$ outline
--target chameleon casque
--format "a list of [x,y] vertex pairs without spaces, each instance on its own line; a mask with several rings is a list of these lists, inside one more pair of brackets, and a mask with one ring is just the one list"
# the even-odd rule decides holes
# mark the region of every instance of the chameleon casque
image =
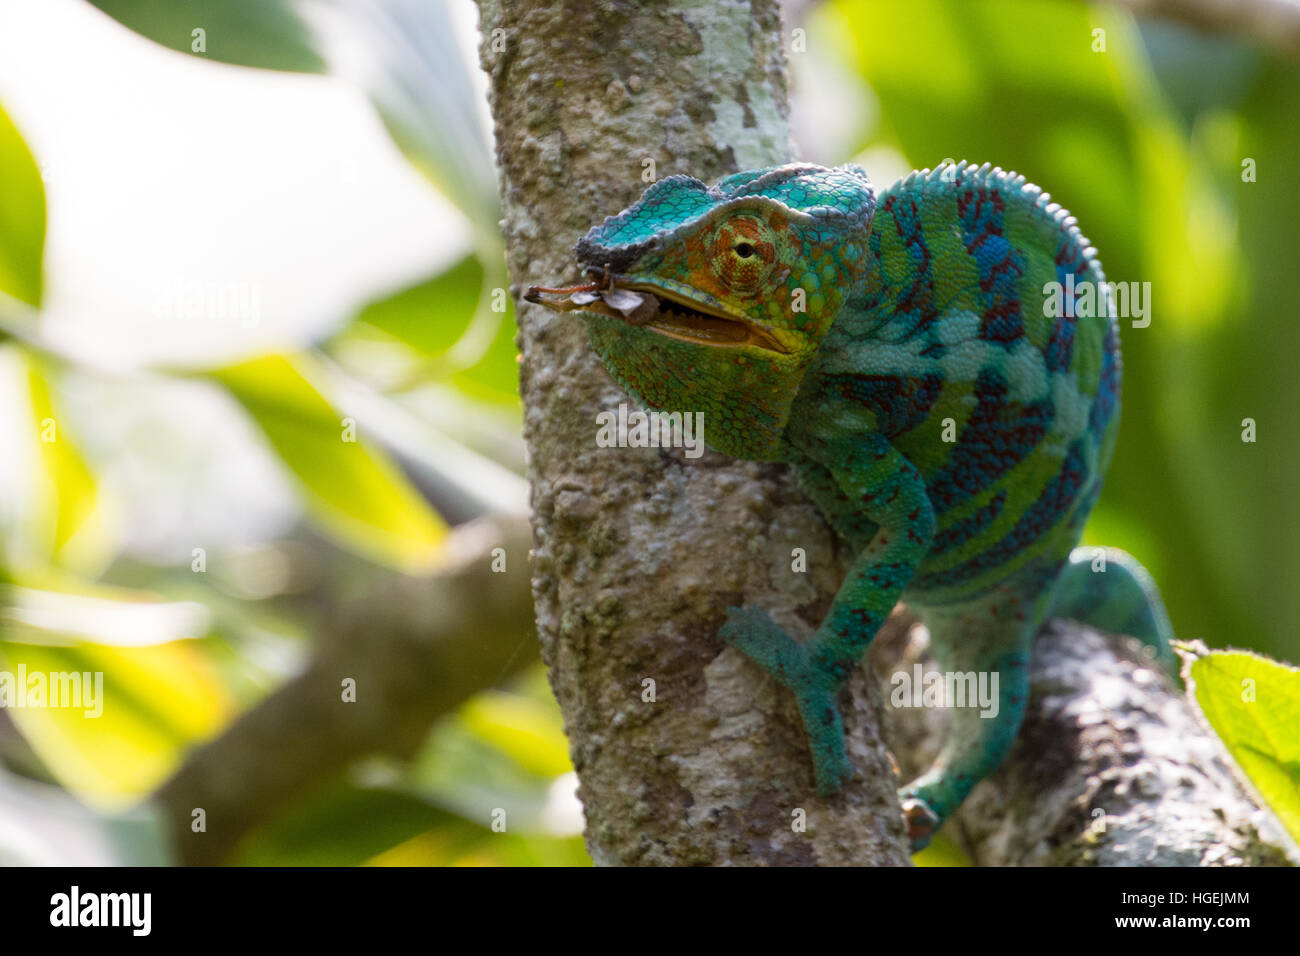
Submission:
[[719,635],[793,692],[809,739],[818,791],[831,795],[851,776],[836,694],[899,599],[920,613],[931,634],[932,654],[942,670],[999,674],[997,717],[983,718],[977,708],[954,708],[948,738],[933,767],[899,791],[913,847],[920,849],[979,781],[1001,764],[1017,733],[1027,701],[1030,642],[1048,615],[1078,619],[1101,629],[1136,636],[1168,655],[1169,622],[1149,576],[1129,555],[1108,549],[1103,573],[1094,570],[1094,551],[1075,548],[1099,492],[1117,438],[1120,380],[1118,321],[1108,304],[1097,318],[1076,318],[1073,308],[1044,309],[1048,282],[1105,290],[1101,265],[1069,214],[1023,176],[963,163],[914,173],[877,194],[862,168],[795,164],[736,173],[711,186],[679,174],[654,183],[633,206],[589,230],[574,250],[591,283],[565,289],[531,288],[526,297],[558,311],[579,311],[605,368],[635,398],[655,410],[703,412],[708,445],[733,458],[785,462],[857,558],[812,640],[797,642],[758,607],[729,608]]

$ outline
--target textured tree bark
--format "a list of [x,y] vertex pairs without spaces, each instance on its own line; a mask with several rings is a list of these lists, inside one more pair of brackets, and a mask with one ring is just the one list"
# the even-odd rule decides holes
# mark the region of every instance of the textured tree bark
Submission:
[[[667,450],[596,447],[596,414],[627,400],[594,358],[582,323],[520,302],[521,380],[534,509],[534,598],[542,652],[565,722],[587,817],[587,846],[597,864],[905,864],[909,861],[888,756],[879,740],[875,688],[859,675],[841,697],[856,780],[834,800],[815,798],[809,754],[793,700],[741,655],[714,637],[728,605],[757,602],[793,631],[808,634],[824,614],[845,569],[832,534],[783,469],[733,461],[710,453],[693,461]],[[578,280],[570,249],[587,227],[631,203],[646,186],[644,161],[653,160],[655,177],[684,172],[705,179],[790,159],[786,81],[778,8],[774,0],[632,4],[481,0],[482,62],[490,78],[508,257],[516,297],[530,283]],[[791,571],[791,550],[807,551],[808,574]]]
[[[943,832],[982,865],[1160,866],[1285,865],[1294,848],[1272,815],[1258,809],[1243,790],[1219,741],[1196,719],[1180,687],[1152,666],[1135,639],[1099,634],[1070,621],[1051,621],[1035,642],[1031,676],[1031,699],[1018,741],[1003,768],[978,786]],[[905,774],[923,769],[940,744],[943,716],[939,710],[885,709],[885,729]],[[909,628],[907,616],[898,614],[872,651],[876,676],[888,685],[890,672],[927,662],[924,628]]]

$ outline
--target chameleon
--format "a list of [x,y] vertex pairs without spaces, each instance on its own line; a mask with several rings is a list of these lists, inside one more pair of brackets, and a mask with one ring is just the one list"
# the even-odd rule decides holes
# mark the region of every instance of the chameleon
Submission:
[[[712,185],[678,174],[654,182],[632,206],[592,227],[576,244],[574,256],[589,282],[565,288],[531,286],[524,299],[583,318],[591,345],[608,372],[633,398],[652,409],[703,413],[707,446],[736,459],[785,463],[855,558],[825,617],[810,640],[795,640],[759,606],[729,607],[718,635],[792,692],[807,735],[817,793],[832,796],[852,777],[837,694],[899,600],[922,617],[941,670],[998,674],[996,717],[978,708],[954,708],[945,742],[930,768],[898,791],[912,850],[921,850],[979,782],[1000,766],[1016,738],[1028,702],[1031,641],[1048,616],[1069,618],[1144,641],[1169,661],[1170,621],[1149,573],[1125,551],[1077,547],[1114,451],[1119,420],[1121,371],[1119,324],[1097,254],[1068,212],[1022,175],[962,161],[912,173],[878,193],[862,167],[797,163],[738,172]],[[1103,307],[1074,309],[1088,284]]]

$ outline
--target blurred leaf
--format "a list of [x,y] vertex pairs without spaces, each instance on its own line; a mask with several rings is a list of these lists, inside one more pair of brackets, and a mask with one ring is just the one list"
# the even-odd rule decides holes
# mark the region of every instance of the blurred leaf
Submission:
[[507,311],[499,316],[493,337],[482,353],[482,357],[468,367],[452,374],[449,381],[468,397],[500,405],[518,405],[520,401],[519,392],[519,350],[515,340],[517,331],[512,299],[506,296]]
[[[172,772],[187,748],[218,731],[231,716],[231,705],[199,642],[186,641],[143,647],[117,647],[85,643],[59,647],[22,642],[23,626],[15,625],[15,640],[0,640],[0,670],[13,675],[15,694],[26,681],[27,705],[7,708],[7,713],[42,762],[65,788],[100,809],[119,809],[153,789]],[[50,690],[58,685],[61,703],[80,706],[48,706],[30,705],[37,686]]]
[[228,388],[259,424],[273,448],[301,482],[309,513],[345,544],[370,557],[407,571],[419,571],[432,565],[447,527],[386,455],[356,434],[355,422],[341,417],[304,374],[308,360],[272,354],[219,370],[211,376]]
[[478,99],[472,78],[479,65],[467,63],[459,46],[450,4],[413,0],[371,0],[347,5],[338,17],[319,17],[315,23],[330,42],[349,50],[354,67],[347,75],[366,90],[398,147],[440,192],[463,211],[478,234],[477,245],[483,249],[499,249],[499,207],[490,140],[482,126]]
[[[349,368],[365,379],[397,390],[441,380],[472,400],[500,405],[518,406],[518,353],[513,302],[506,292],[508,282],[499,265],[485,269],[480,255],[471,255],[429,280],[368,305],[330,344],[330,350]],[[502,312],[492,310],[497,303],[505,306]]]
[[[508,848],[501,838],[508,833],[532,842],[551,839],[560,841],[550,848],[565,856],[572,851],[564,842],[582,831],[583,819],[560,714],[546,680],[544,669],[537,665],[519,677],[510,692],[487,691],[473,697],[456,713],[438,722],[404,779],[426,798],[486,830],[489,835],[482,848],[514,859],[528,847]],[[418,839],[398,856],[427,856],[433,850]],[[493,825],[505,825],[500,833]]]
[[561,714],[553,698],[544,701],[518,694],[487,690],[467,702],[461,709],[461,717],[467,730],[509,756],[523,768],[538,776],[552,778],[572,770]]
[[1185,652],[1189,695],[1264,801],[1278,816],[1295,840],[1300,840],[1300,708],[1300,670],[1245,651],[1211,651],[1197,654]]
[[964,851],[941,832],[934,839],[931,844],[918,853],[913,855],[913,865],[920,867],[967,867],[972,865],[970,858]]
[[0,403],[10,410],[0,427],[6,473],[0,480],[0,551],[11,568],[25,573],[56,565],[91,574],[100,572],[113,547],[99,495],[98,483],[78,449],[70,425],[53,403],[48,365],[24,349],[13,347],[0,351]]
[[1138,22],[1142,38],[1163,93],[1184,122],[1192,122],[1200,113],[1211,110],[1235,109],[1243,103],[1258,72],[1262,58],[1261,51],[1242,36],[1213,33],[1165,18],[1145,18]]
[[[94,6],[132,30],[168,48],[225,63],[287,71],[317,73],[325,71],[325,64],[315,47],[315,39],[297,12],[298,5],[282,0],[148,0],[89,0]],[[202,30],[202,43],[195,34],[195,30]]]
[[42,295],[42,265],[46,223],[45,197],[40,169],[17,129],[4,110],[0,107],[0,291],[34,307],[40,306]]
[[410,783],[432,801],[483,827],[490,827],[495,811],[504,811],[508,830],[526,833],[545,832],[544,816],[554,781],[531,772],[495,746],[474,733],[457,714],[441,721],[432,733],[423,753],[409,774]]
[[[1208,549],[1200,559],[1191,561],[1180,551],[1178,565],[1200,570],[1183,597],[1189,619],[1207,623],[1194,630],[1210,643],[1248,643],[1276,657],[1300,662],[1300,632],[1289,624],[1300,616],[1300,508],[1296,507],[1295,475],[1300,474],[1300,376],[1295,375],[1295,356],[1300,353],[1300,284],[1295,281],[1295,230],[1300,208],[1293,171],[1300,147],[1300,64],[1290,58],[1272,57],[1242,106],[1240,140],[1215,171],[1222,189],[1237,197],[1240,219],[1234,234],[1246,275],[1243,299],[1234,318],[1208,332],[1202,347],[1210,377],[1204,385],[1192,384],[1209,440],[1202,445],[1199,467],[1231,482],[1227,496],[1213,503],[1218,521],[1231,527],[1235,543],[1231,550]],[[1257,443],[1242,442],[1242,421],[1253,418],[1259,431]],[[1258,171],[1254,181],[1245,181],[1243,167],[1247,161]],[[1197,445],[1196,437],[1183,436],[1184,445]]]
[[456,866],[491,867],[587,867],[593,865],[581,837],[549,837],[532,834],[523,837],[514,833],[489,831],[460,855],[445,859],[443,834],[436,832],[421,835],[371,861],[369,865],[390,866],[426,866],[434,864]]
[[475,323],[483,290],[484,271],[476,255],[468,255],[454,265],[431,278],[367,305],[330,343],[330,351],[367,379],[400,380],[416,375],[422,379],[447,373],[456,367],[457,357],[451,352]]
[[550,837],[533,834],[523,836],[508,832],[495,832],[460,821],[455,827],[445,827],[423,833],[371,859],[367,865],[393,867],[432,866],[519,867],[584,867],[593,865],[581,837]]
[[43,484],[42,497],[50,514],[53,557],[61,564],[99,571],[110,547],[102,520],[102,513],[99,509],[98,482],[76,446],[65,419],[57,413],[51,398],[51,389],[44,364],[28,362],[29,387],[33,418],[39,442]]
[[476,256],[470,254],[439,275],[365,307],[355,321],[370,326],[397,339],[421,355],[432,356],[444,353],[460,339],[474,317],[481,294],[484,271]]
[[231,860],[232,865],[277,866],[355,866],[421,833],[434,832],[442,835],[441,863],[461,853],[482,837],[482,829],[409,793],[386,787],[364,787],[337,779],[243,838]]

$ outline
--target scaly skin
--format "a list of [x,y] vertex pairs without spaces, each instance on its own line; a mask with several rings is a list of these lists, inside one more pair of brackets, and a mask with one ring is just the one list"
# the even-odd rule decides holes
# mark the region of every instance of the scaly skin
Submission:
[[[1133,633],[1168,654],[1169,624],[1148,576],[1123,552],[1110,552],[1105,574],[1074,549],[1110,461],[1118,423],[1120,372],[1118,325],[1109,307],[1102,318],[1074,318],[1073,310],[1044,308],[1046,284],[1073,274],[1076,290],[1105,281],[1100,265],[1070,216],[1022,176],[963,164],[908,176],[877,196],[861,168],[796,165],[738,173],[712,186],[678,175],[653,184],[634,206],[589,231],[575,254],[595,281],[569,290],[530,289],[529,298],[561,311],[577,310],[587,322],[593,346],[614,378],[642,403],[659,410],[703,412],[707,444],[735,458],[789,462],[831,525],[856,549],[858,557],[811,642],[795,642],[758,607],[731,608],[719,634],[793,691],[808,733],[818,791],[833,794],[851,776],[836,694],[899,599],[922,613],[941,669],[999,674],[998,716],[982,719],[977,708],[955,709],[948,741],[931,769],[899,791],[916,849],[1007,754],[1024,715],[1031,639],[1050,612]],[[634,314],[610,307],[598,293],[616,289],[652,294],[648,307]]]

